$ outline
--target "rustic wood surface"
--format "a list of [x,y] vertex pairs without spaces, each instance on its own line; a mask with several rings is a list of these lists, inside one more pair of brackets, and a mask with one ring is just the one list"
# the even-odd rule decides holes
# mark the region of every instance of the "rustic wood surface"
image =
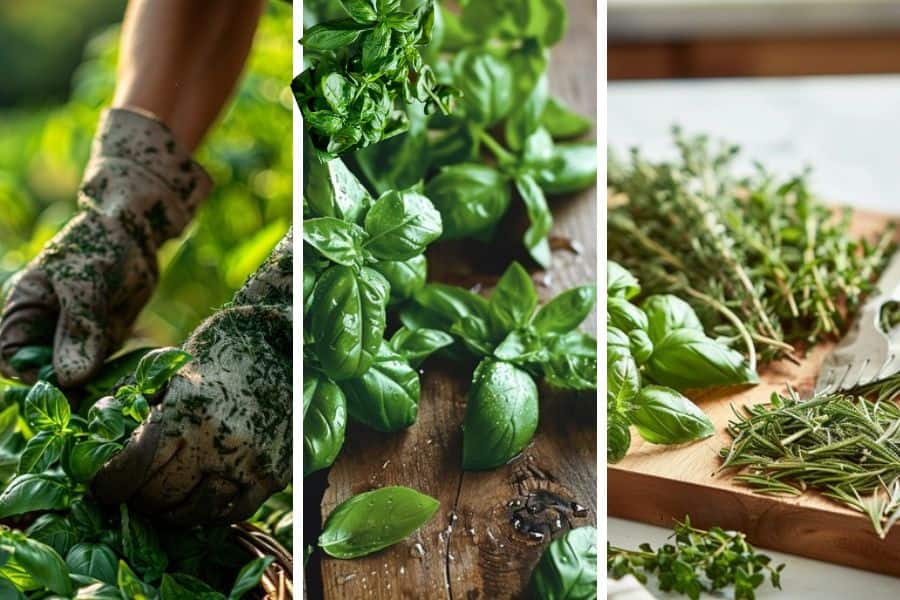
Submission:
[[[720,465],[718,452],[731,441],[725,427],[733,416],[732,407],[766,403],[773,391],[784,392],[787,382],[804,398],[812,393],[820,366],[832,344],[821,344],[797,365],[784,361],[769,365],[761,374],[761,384],[741,391],[717,390],[692,395],[692,399],[704,410],[716,426],[718,434],[701,442],[673,448],[646,443],[633,433],[631,449],[624,460],[608,467],[608,510],[610,515],[668,527],[688,514],[693,523],[705,528],[716,526],[746,532],[751,542],[765,548],[889,574],[900,575],[900,527],[895,527],[883,541],[875,534],[867,517],[845,508],[813,492],[794,498],[783,498],[756,494],[732,481],[728,473],[717,473]],[[882,230],[888,218],[870,213],[856,213],[853,225],[856,234],[868,235]]]
[[[472,367],[429,361],[424,368],[418,422],[406,432],[382,435],[352,423],[348,429],[345,447],[329,473],[306,481],[307,490],[321,484],[324,495],[306,493],[304,533],[309,544],[315,529],[336,505],[354,494],[385,485],[407,485],[440,499],[440,508],[433,520],[410,538],[386,550],[358,560],[341,561],[318,555],[309,566],[308,597],[331,599],[380,598],[484,598],[521,598],[533,567],[551,536],[565,527],[596,524],[596,402],[594,396],[557,395],[541,390],[540,424],[534,441],[517,461],[493,471],[478,473],[460,471],[461,425]],[[556,223],[553,229],[554,265],[548,272],[533,272],[543,301],[570,287],[596,281],[596,192],[592,190],[574,197],[550,200]],[[581,0],[569,0],[569,32],[552,53],[550,76],[552,90],[584,114],[596,115],[596,4]],[[485,246],[470,242],[440,245],[429,252],[430,280],[489,289],[510,260],[516,259],[533,268],[520,254],[522,213],[510,216],[495,246]],[[584,327],[595,333],[595,317],[591,317]]]

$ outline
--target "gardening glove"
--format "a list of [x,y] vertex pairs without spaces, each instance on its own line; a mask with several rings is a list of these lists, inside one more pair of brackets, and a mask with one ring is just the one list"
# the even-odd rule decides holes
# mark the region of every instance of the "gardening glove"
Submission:
[[94,480],[94,495],[103,503],[129,502],[135,509],[178,525],[237,522],[251,516],[271,494],[286,487],[292,479],[292,327],[291,304],[292,238],[290,231],[266,262],[237,293],[232,304],[213,315],[192,334],[182,348],[194,357],[172,379],[159,402],[121,451],[104,466]]
[[11,283],[0,320],[0,372],[33,381],[35,372],[19,373],[8,361],[22,346],[53,345],[53,366],[59,384],[65,388],[82,384],[98,371],[105,358],[125,340],[138,314],[151,295],[158,277],[156,253],[162,242],[180,235],[211,187],[211,179],[178,143],[165,125],[148,114],[122,109],[109,109],[101,119],[78,198],[79,211]]

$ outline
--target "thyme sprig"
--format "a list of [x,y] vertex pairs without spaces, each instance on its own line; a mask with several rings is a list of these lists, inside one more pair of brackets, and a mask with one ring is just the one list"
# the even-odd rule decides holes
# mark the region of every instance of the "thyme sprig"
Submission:
[[743,407],[727,428],[733,439],[730,446],[721,450],[722,468],[739,470],[734,479],[761,493],[779,495],[798,495],[809,489],[818,491],[827,497],[867,516],[877,534],[883,538],[900,517],[900,408],[894,403],[898,390],[898,382],[895,378],[850,394],[823,395],[803,400],[791,389],[786,396],[774,392],[768,404]]
[[673,162],[651,162],[634,149],[627,164],[610,152],[608,183],[612,198],[608,212],[609,258],[621,263],[641,280],[645,293],[675,293],[689,300],[709,330],[740,345],[752,362],[796,357],[802,346],[838,337],[846,330],[849,320],[869,291],[892,246],[894,227],[890,225],[876,240],[854,239],[850,236],[850,211],[836,212],[809,193],[805,174],[779,181],[758,165],[756,172],[748,176],[738,174],[734,164],[739,151],[736,146],[712,146],[706,136],[686,137],[675,127],[674,136],[681,158]]
[[674,543],[666,544],[655,550],[648,544],[641,544],[637,550],[629,550],[609,545],[607,551],[608,573],[615,580],[631,574],[642,583],[647,583],[649,576],[656,575],[660,590],[678,592],[696,600],[702,592],[714,592],[734,585],[734,600],[754,600],[755,590],[765,582],[767,576],[774,587],[780,589],[780,576],[785,565],[772,566],[770,556],[759,553],[748,543],[744,534],[739,532],[729,532],[716,527],[707,531],[693,527],[686,516],[684,523],[677,523],[672,536]]

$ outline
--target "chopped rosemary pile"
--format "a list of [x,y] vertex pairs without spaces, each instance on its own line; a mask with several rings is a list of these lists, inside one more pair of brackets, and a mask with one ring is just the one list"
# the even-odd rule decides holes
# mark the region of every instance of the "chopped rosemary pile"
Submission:
[[708,330],[746,349],[751,363],[779,358],[794,358],[801,346],[841,336],[892,248],[893,225],[875,241],[853,239],[850,235],[850,211],[836,212],[811,195],[803,175],[781,181],[760,167],[750,176],[739,175],[735,167],[737,146],[711,145],[706,136],[686,137],[675,127],[674,136],[681,158],[675,162],[651,162],[634,149],[629,163],[618,160],[611,150],[608,177],[610,196],[608,216],[609,258],[628,268],[643,284],[645,293],[675,293],[690,301]]
[[687,517],[683,523],[677,523],[672,536],[674,543],[664,545],[654,551],[649,544],[641,544],[638,550],[628,550],[608,545],[607,558],[609,576],[617,580],[630,574],[646,585],[650,575],[657,576],[659,589],[666,592],[675,591],[696,600],[702,592],[715,592],[734,585],[734,600],[754,600],[755,590],[765,582],[767,574],[774,588],[780,589],[780,576],[785,565],[771,566],[771,557],[757,552],[746,540],[745,534],[738,532],[727,532],[718,527],[705,531],[692,526]]
[[900,517],[900,408],[894,401],[898,388],[897,377],[859,391],[865,395],[823,395],[802,401],[792,389],[787,396],[774,393],[769,404],[745,407],[727,427],[733,439],[730,447],[721,449],[722,469],[740,469],[735,479],[764,494],[798,495],[810,488],[869,517],[877,534],[883,538]]

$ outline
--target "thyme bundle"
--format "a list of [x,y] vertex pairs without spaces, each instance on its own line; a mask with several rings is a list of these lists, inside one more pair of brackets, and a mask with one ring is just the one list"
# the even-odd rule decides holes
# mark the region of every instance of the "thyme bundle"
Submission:
[[763,494],[798,495],[810,488],[837,502],[866,515],[878,535],[883,538],[900,518],[900,407],[894,402],[898,389],[897,377],[851,394],[821,395],[802,401],[792,389],[786,396],[774,393],[769,404],[744,407],[727,429],[733,438],[730,447],[721,449],[722,469],[740,469],[734,479]]
[[758,165],[755,174],[743,177],[733,168],[739,148],[725,145],[713,147],[706,136],[685,137],[677,127],[672,132],[681,157],[677,162],[650,162],[633,149],[629,163],[618,160],[611,150],[608,177],[610,200],[608,216],[608,257],[619,262],[640,279],[646,293],[676,293],[691,302],[707,329],[746,350],[751,362],[796,356],[798,344],[811,344],[840,336],[867,293],[892,246],[893,226],[889,226],[874,242],[850,238],[850,210],[837,214],[810,194],[804,174],[783,181],[775,178]]

